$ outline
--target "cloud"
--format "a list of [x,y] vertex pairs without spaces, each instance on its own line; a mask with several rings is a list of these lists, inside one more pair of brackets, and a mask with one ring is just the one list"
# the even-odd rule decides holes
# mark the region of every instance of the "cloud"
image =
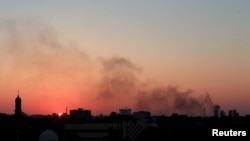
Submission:
[[111,104],[115,105],[119,104],[124,105],[128,104],[132,109],[137,110],[146,110],[151,111],[156,114],[161,114],[166,113],[170,114],[174,112],[179,112],[190,115],[204,115],[204,108],[207,108],[207,111],[212,111],[213,103],[210,97],[210,94],[206,93],[197,97],[193,97],[193,90],[189,89],[185,91],[180,91],[178,87],[176,87],[169,85],[160,85],[157,83],[152,82],[146,83],[139,79],[139,75],[141,74],[141,69],[129,60],[123,57],[114,57],[107,59],[101,58],[100,61],[102,65],[100,82],[98,92],[98,99],[101,99],[106,105]]
[[[130,107],[135,110],[147,110],[157,114],[164,114],[178,111],[188,114],[201,114],[204,108],[211,109],[213,104],[209,94],[205,93],[199,97],[194,97],[191,89],[184,91],[180,91],[178,87],[167,85],[159,85],[155,83],[146,83],[139,77],[142,73],[142,68],[127,58],[118,56],[110,57],[99,57],[97,62],[91,61],[91,55],[85,52],[82,47],[76,45],[76,43],[63,38],[55,29],[54,27],[45,22],[32,19],[20,20],[4,19],[0,19],[0,46],[1,44],[0,53],[1,58],[0,65],[0,78],[1,82],[0,87],[7,89],[13,89],[17,88],[26,89],[34,101],[42,103],[41,98],[46,99],[47,103],[62,102],[68,104],[77,105],[95,103],[92,105],[102,106],[99,109],[115,108],[114,106],[121,108],[125,106]],[[94,70],[99,70],[97,80],[93,79],[92,75]],[[101,64],[100,68],[93,67],[97,63]],[[94,99],[88,98],[94,95]],[[111,111],[117,110],[115,109],[108,109]],[[98,103],[103,103],[102,105]]]
[[100,74],[101,74],[100,82],[98,86],[99,86],[98,98],[100,98],[104,100],[114,99],[123,99],[123,100],[127,98],[132,97],[134,96],[136,91],[138,80],[137,76],[141,71],[141,69],[127,59],[122,57],[113,57],[111,58],[106,59],[104,58],[100,58],[99,60],[102,66]]
[[165,86],[154,86],[146,90],[145,90],[144,86],[140,92],[139,90],[137,101],[135,104],[135,109],[139,110],[141,109],[145,110],[154,111],[155,114],[159,114],[166,113],[170,114],[175,112],[179,112],[184,114],[200,116],[204,114],[204,108],[207,108],[207,111],[211,111],[213,106],[213,103],[211,99],[209,94],[207,93],[204,94],[199,97],[194,97],[193,94],[193,90],[189,89],[185,91],[180,91],[178,87],[177,87],[169,85]]

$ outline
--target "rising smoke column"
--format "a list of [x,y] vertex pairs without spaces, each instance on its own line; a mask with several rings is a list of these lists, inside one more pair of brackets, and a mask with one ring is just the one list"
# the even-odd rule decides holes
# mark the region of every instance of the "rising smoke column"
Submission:
[[169,85],[161,85],[157,83],[146,83],[139,79],[139,74],[141,74],[141,69],[129,60],[123,57],[113,57],[107,59],[101,58],[100,61],[102,66],[100,82],[99,85],[97,98],[102,102],[105,103],[104,106],[111,107],[122,108],[125,106],[127,106],[137,111],[142,110],[152,111],[152,113],[157,114],[170,114],[174,112],[179,112],[184,114],[193,115],[199,115],[199,116],[204,114],[204,107],[208,111],[212,109],[213,103],[208,93],[203,94],[198,97],[193,97],[193,90],[189,89],[185,91],[180,91],[178,87],[173,86]]
[[123,57],[119,57],[115,56],[116,57],[106,58],[108,59],[103,58],[99,58],[102,67],[100,72],[101,78],[100,76],[100,81],[98,85],[98,92],[97,99],[104,103],[105,103],[106,106],[111,105],[118,108],[117,105],[121,106],[121,108],[124,107],[130,107],[134,101],[134,97],[136,94],[138,82],[138,76],[137,76],[141,71],[141,69],[129,60]]
[[213,105],[214,105],[208,93],[203,94],[198,97],[194,97],[193,94],[193,90],[189,89],[185,91],[180,91],[177,87],[169,85],[168,86],[164,86],[160,87],[156,86],[149,88],[151,89],[144,90],[140,90],[138,94],[137,103],[135,103],[135,108],[138,110],[142,110],[140,109],[154,111],[155,114],[160,114],[165,113],[169,114],[177,112],[190,115],[199,116],[203,115],[204,113],[205,107],[207,111],[211,112]]
[[[170,114],[173,112],[182,112],[186,114],[197,114],[202,113],[204,106],[207,110],[213,107],[213,103],[208,93],[204,94],[199,97],[194,97],[192,90],[180,91],[177,87],[166,85],[146,84],[139,76],[143,70],[130,60],[124,57],[99,58],[97,62],[101,64],[98,81],[94,82],[91,76],[93,69],[92,64],[97,63],[90,60],[90,55],[81,50],[74,42],[69,42],[60,38],[60,34],[49,24],[35,20],[23,20],[19,21],[7,19],[0,19],[0,54],[1,58],[0,65],[0,85],[2,93],[10,93],[19,89],[26,89],[26,94],[30,96],[31,101],[36,101],[36,104],[42,106],[35,109],[43,107],[50,108],[57,105],[64,105],[62,106],[74,105],[78,107],[84,107],[92,104],[94,108],[98,106],[109,111],[114,111],[118,108],[122,108],[126,107],[131,108],[136,111],[141,110],[147,110],[157,114]],[[46,105],[39,103],[41,99],[46,99]],[[93,100],[88,97],[96,96]],[[57,103],[62,100],[65,103]],[[94,83],[96,87],[92,87],[93,82]],[[94,95],[92,91],[95,91]]]

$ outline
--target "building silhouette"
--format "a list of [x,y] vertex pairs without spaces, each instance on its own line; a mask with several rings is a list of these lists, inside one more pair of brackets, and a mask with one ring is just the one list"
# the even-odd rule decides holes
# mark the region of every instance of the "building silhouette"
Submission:
[[234,117],[239,117],[239,114],[236,109],[232,109],[234,110],[229,110],[228,112],[228,116],[231,117],[236,118]]
[[219,117],[220,107],[219,105],[215,105],[213,111],[214,109],[214,117]]
[[[153,115],[148,111],[136,111],[132,113],[132,109],[124,108],[126,109],[119,109],[119,112],[111,112],[111,114],[107,116],[103,115],[99,116],[94,116],[91,114],[91,110],[87,110],[82,108],[74,109],[70,110],[70,114],[68,115],[67,109],[63,116],[57,116],[59,115],[54,113],[51,115],[26,115],[22,109],[22,100],[18,91],[17,96],[15,99],[15,113],[11,115],[0,113],[0,125],[1,136],[4,138],[9,138],[9,140],[24,141],[30,140],[37,141],[81,141],[85,140],[92,141],[134,141],[157,140],[166,140],[172,137],[194,137],[198,136],[209,137],[211,136],[211,129],[231,130],[249,132],[250,130],[250,115],[240,116],[236,109],[232,109],[228,111],[228,114],[221,109],[219,105],[214,105],[213,110],[213,116],[204,118],[200,116],[195,117],[186,115],[178,115],[178,113],[173,113],[172,116],[162,115]],[[249,136],[248,134],[243,136]]]
[[73,122],[90,122],[92,115],[91,116],[91,111],[89,110],[85,110],[82,108],[77,108],[79,109],[70,110],[70,120]]
[[127,108],[125,109],[119,109],[119,114],[122,115],[132,115],[132,110]]
[[225,111],[223,110],[221,110],[220,113],[220,117],[225,117],[226,115]]
[[21,105],[21,98],[19,96],[19,92],[18,90],[18,94],[15,100],[15,115],[17,116],[21,116],[22,112]]

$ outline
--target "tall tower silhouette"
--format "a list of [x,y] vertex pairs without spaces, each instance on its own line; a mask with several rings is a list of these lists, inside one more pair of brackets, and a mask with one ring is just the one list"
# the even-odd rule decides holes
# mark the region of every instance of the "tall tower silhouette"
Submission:
[[15,100],[15,115],[17,116],[21,116],[22,111],[21,108],[21,98],[19,96],[19,91],[18,89],[18,94]]

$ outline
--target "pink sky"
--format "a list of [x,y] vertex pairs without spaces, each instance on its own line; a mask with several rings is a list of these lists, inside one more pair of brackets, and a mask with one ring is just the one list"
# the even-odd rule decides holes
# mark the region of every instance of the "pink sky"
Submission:
[[[177,112],[198,115],[202,113],[198,107],[204,104],[205,97],[209,94],[212,104],[218,104],[226,111],[230,109],[236,109],[242,114],[249,114],[250,85],[250,76],[249,39],[250,33],[249,2],[241,3],[229,2],[225,3],[215,2],[198,2],[181,3],[159,1],[155,2],[145,1],[145,3],[131,2],[118,3],[114,1],[113,3],[81,2],[71,3],[64,1],[59,6],[53,2],[28,3],[19,5],[11,2],[0,2],[0,10],[0,65],[0,113],[7,113],[12,114],[14,109],[14,100],[17,95],[17,90],[20,90],[23,111],[29,114],[43,113],[64,112],[66,108],[75,109],[80,107],[92,110],[93,114],[108,114],[121,108],[130,108],[134,110],[148,110],[156,114]],[[18,12],[11,12],[14,8]]]

